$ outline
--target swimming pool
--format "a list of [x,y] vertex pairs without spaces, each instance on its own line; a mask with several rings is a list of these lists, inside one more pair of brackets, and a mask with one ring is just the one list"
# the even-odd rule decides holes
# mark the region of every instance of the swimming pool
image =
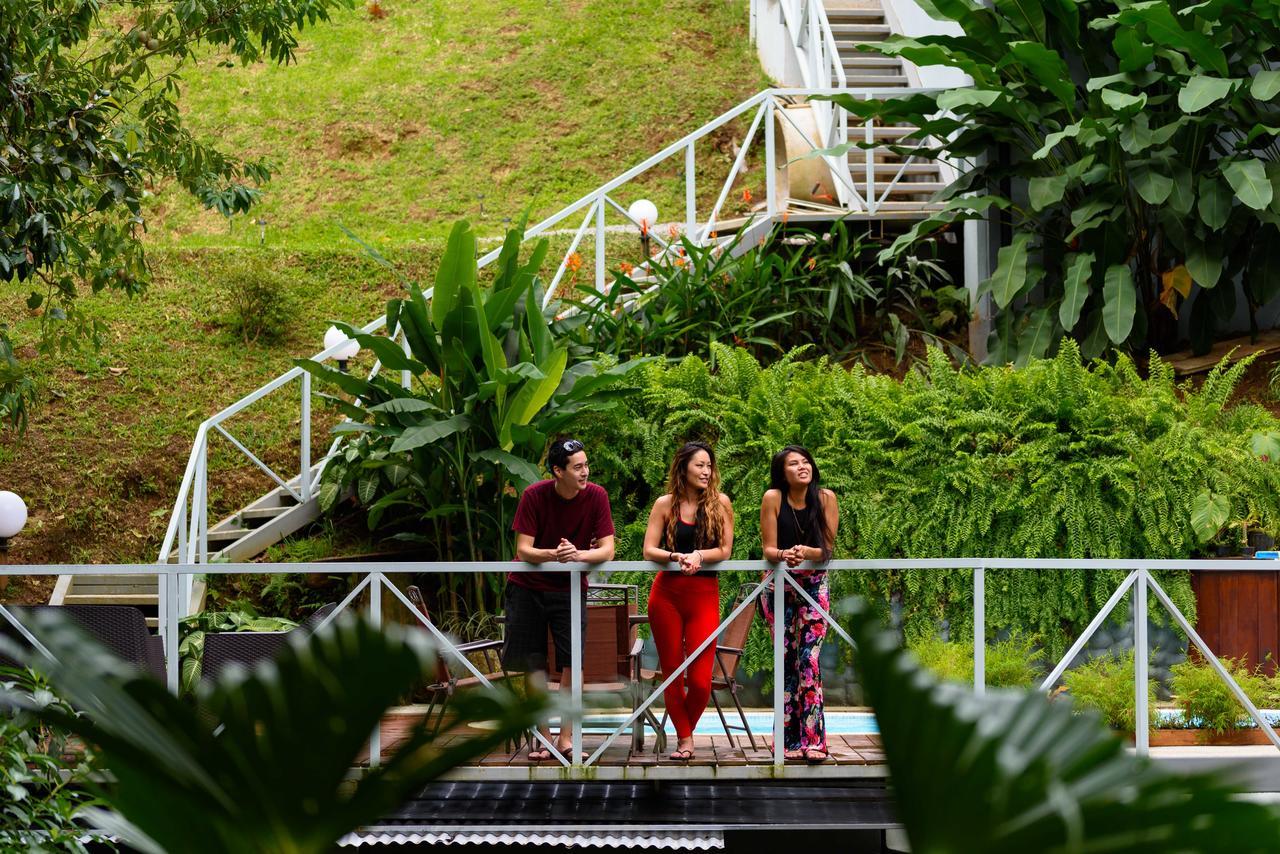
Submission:
[[[840,735],[879,734],[878,726],[873,713],[862,711],[828,711],[825,716],[827,733]],[[594,733],[610,732],[626,720],[627,716],[616,714],[588,715],[584,731]],[[773,727],[773,714],[766,711],[750,711],[745,714],[752,733],[769,734]],[[714,709],[708,709],[695,728],[695,735],[723,735],[724,730]],[[1158,727],[1180,728],[1184,727],[1182,712],[1176,709],[1157,709]],[[1280,726],[1280,710],[1262,709],[1261,714],[1274,726]],[[739,723],[737,712],[727,712],[726,716],[731,726]],[[668,721],[665,728],[668,733],[674,735],[673,725]]]

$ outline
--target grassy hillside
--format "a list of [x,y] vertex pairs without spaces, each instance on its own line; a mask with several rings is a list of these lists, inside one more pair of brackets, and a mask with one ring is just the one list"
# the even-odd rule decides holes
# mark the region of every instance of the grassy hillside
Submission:
[[[43,398],[25,438],[0,433],[0,488],[19,492],[32,510],[28,529],[0,559],[20,563],[154,560],[198,422],[290,367],[291,358],[315,352],[329,318],[367,322],[399,286],[338,231],[339,221],[375,242],[414,275],[428,274],[451,221],[469,216],[482,234],[499,235],[504,219],[531,205],[536,216],[555,210],[767,85],[748,42],[746,0],[464,3],[459,0],[383,0],[386,18],[372,19],[363,5],[304,35],[298,64],[287,68],[218,68],[216,55],[186,76],[185,108],[192,128],[246,153],[269,155],[278,165],[258,215],[267,221],[265,246],[259,246],[259,227],[206,214],[170,188],[158,188],[148,218],[155,283],[147,295],[131,302],[112,296],[86,299],[84,305],[110,329],[101,351],[40,359]],[[276,337],[246,344],[228,326],[228,278],[246,265],[273,272],[290,307]],[[235,436],[284,472],[298,451],[285,440],[296,433],[296,389],[289,388],[276,405],[232,425]],[[270,488],[267,478],[216,443],[213,514],[234,508]],[[36,326],[16,289],[0,289],[0,316],[15,324],[20,342],[33,342]],[[670,212],[680,186],[675,162],[642,187]],[[732,157],[732,131],[705,149],[706,161],[723,175]],[[40,599],[45,587],[21,581],[0,598]],[[328,443],[317,418],[316,447]]]
[[[328,245],[340,239],[339,222],[370,238],[395,243],[442,235],[456,217],[471,217],[483,233],[532,204],[535,214],[547,215],[767,85],[747,36],[746,0],[512,0],[472,3],[455,0],[384,0],[385,19],[373,19],[363,6],[305,34],[296,66],[219,69],[212,61],[185,77],[184,101],[192,128],[247,154],[269,156],[279,167],[259,214],[268,221],[267,242],[291,246]],[[259,240],[258,228],[229,225],[175,192],[162,192],[150,217],[155,238],[190,245]],[[675,182],[679,158],[645,182],[657,199],[683,197]],[[719,140],[727,170],[730,140]]]

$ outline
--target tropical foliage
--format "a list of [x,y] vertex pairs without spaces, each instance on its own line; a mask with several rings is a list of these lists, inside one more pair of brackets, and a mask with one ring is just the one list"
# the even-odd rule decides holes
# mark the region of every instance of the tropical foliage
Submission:
[[[1171,667],[1170,687],[1183,714],[1184,723],[1216,733],[1231,731],[1243,726],[1255,725],[1246,710],[1213,668],[1206,661],[1190,658]],[[1260,667],[1251,668],[1244,659],[1220,658],[1220,662],[1249,699],[1258,708],[1266,706],[1270,696],[1271,680],[1262,672]]]
[[760,357],[772,358],[794,347],[811,344],[833,357],[886,347],[901,363],[912,331],[940,345],[956,333],[968,316],[966,291],[954,285],[937,257],[937,242],[926,240],[885,264],[876,260],[877,243],[857,224],[838,220],[824,233],[796,227],[775,227],[755,246],[742,246],[743,233],[701,247],[686,236],[673,238],[671,251],[655,255],[646,268],[623,267],[605,293],[583,283],[567,301],[576,310],[564,313],[560,325],[574,335],[584,353],[639,354],[679,357],[692,353],[708,355],[711,341],[745,347]]
[[[1108,653],[1091,659],[1068,670],[1063,676],[1063,685],[1075,708],[1093,710],[1111,728],[1119,731],[1134,732],[1136,723],[1136,683],[1134,654],[1131,649],[1127,654]],[[1155,726],[1158,719],[1157,699],[1154,682],[1148,681],[1147,709],[1150,726]]]
[[[1006,638],[987,644],[984,656],[984,684],[993,687],[1029,687],[1039,672],[1043,657],[1036,638],[1014,631]],[[935,634],[912,638],[908,648],[922,667],[940,680],[974,684],[974,652],[972,643],[961,643],[943,639]]]
[[940,854],[959,850],[991,852],[1162,852],[1174,849],[1190,852],[1267,852],[1280,847],[1280,818],[1266,805],[1247,802],[1220,779],[1206,775],[1177,776],[1160,771],[1150,760],[1129,754],[1123,741],[1099,729],[1095,716],[1076,716],[1066,703],[1051,702],[1036,692],[993,690],[980,698],[958,684],[939,684],[899,649],[896,636],[878,627],[867,604],[854,599],[842,606],[858,651],[861,678],[876,715],[895,798],[895,807],[913,852]]
[[[1254,517],[1263,531],[1280,529],[1280,467],[1253,454],[1252,439],[1279,426],[1274,417],[1254,405],[1226,406],[1245,365],[1216,369],[1197,391],[1175,386],[1172,368],[1156,359],[1145,379],[1127,358],[1084,366],[1074,343],[1068,340],[1054,359],[1032,361],[1025,369],[991,368],[959,372],[939,350],[929,351],[926,367],[898,380],[791,354],[764,368],[746,351],[715,345],[715,370],[701,358],[645,366],[641,391],[622,409],[594,418],[586,430],[594,479],[610,489],[619,531],[619,557],[639,560],[646,516],[678,441],[698,436],[716,443],[724,484],[736,507],[736,557],[760,556],[758,518],[772,453],[798,441],[814,451],[826,484],[840,497],[841,521],[836,556],[858,558],[974,556],[1104,558],[1189,557],[1205,548],[1190,513],[1194,497],[1207,489],[1224,501],[1232,518]],[[1054,573],[991,571],[987,579],[988,626],[1038,635],[1051,657],[1062,653],[1068,633],[1078,632],[1120,582],[1122,572]],[[949,620],[953,640],[971,637],[972,572],[929,569],[881,573],[835,573],[833,598],[858,591],[884,606],[900,599],[907,634],[915,638],[934,633],[941,618]],[[1193,614],[1195,604],[1185,575],[1160,578],[1181,609]],[[768,640],[762,629],[752,640],[747,663],[758,666],[769,660]]]
[[[90,838],[96,850],[110,850],[114,847],[98,834],[87,834],[86,827],[78,822],[84,810],[100,803],[85,788],[91,772],[92,755],[71,744],[64,731],[46,725],[28,713],[0,708],[0,792],[4,793],[0,806],[0,850],[87,852]],[[34,701],[56,705],[62,713],[71,714],[70,708],[53,698],[44,679],[30,671],[0,667],[0,691],[20,694]]]
[[290,619],[253,616],[239,611],[202,611],[182,619],[179,624],[180,690],[183,695],[193,694],[201,678],[205,639],[208,633],[251,632],[280,632],[294,628],[298,625]]
[[1177,316],[1190,304],[1192,344],[1206,352],[1216,329],[1236,312],[1236,281],[1241,281],[1250,316],[1280,292],[1280,69],[1274,66],[1280,33],[1280,9],[1271,4],[1224,0],[1189,5],[1158,0],[974,4],[960,0],[921,0],[933,18],[958,22],[964,35],[893,36],[870,48],[924,65],[957,67],[973,79],[973,88],[880,101],[833,98],[853,113],[921,128],[905,145],[924,144],[916,154],[983,159],[946,194],[946,206],[902,237],[905,243],[960,219],[989,214],[1012,227],[1012,240],[999,253],[997,271],[983,286],[1001,310],[990,344],[990,361],[1000,364],[1046,355],[1066,331],[1090,358],[1110,347],[1167,351],[1177,342]]
[[[550,437],[586,413],[607,409],[619,400],[619,384],[637,364],[571,357],[569,344],[557,337],[541,307],[542,291],[538,275],[548,246],[540,241],[526,262],[518,257],[523,225],[510,230],[496,263],[492,286],[483,289],[477,281],[475,236],[467,222],[454,227],[429,300],[417,285],[407,281],[407,295],[387,303],[387,335],[403,331],[408,350],[384,336],[364,334],[345,324],[337,325],[378,356],[384,372],[366,381],[309,359],[296,362],[332,388],[350,396],[323,395],[350,419],[335,429],[352,437],[326,469],[318,492],[322,510],[331,510],[348,488],[367,511],[370,531],[385,525],[402,528],[395,538],[438,548],[441,559],[503,559],[511,557],[510,521],[519,489],[541,478],[537,464]],[[401,372],[408,372],[411,384],[402,386]]]
[[[423,727],[410,732],[393,753],[353,783],[348,776],[384,712],[430,671],[436,653],[421,632],[341,618],[300,643],[288,644],[270,666],[226,678],[200,691],[195,705],[168,693],[162,684],[129,668],[54,614],[36,616],[36,634],[57,660],[39,662],[56,691],[83,715],[22,693],[0,692],[0,700],[97,746],[112,778],[91,780],[93,790],[113,809],[91,811],[92,822],[142,852],[331,852],[340,836],[387,814],[426,782],[458,764],[490,750],[535,724],[543,710],[540,700],[518,700],[503,689],[466,692],[452,700],[445,729],[482,719],[493,726],[441,747]],[[20,654],[10,643],[4,654]]]

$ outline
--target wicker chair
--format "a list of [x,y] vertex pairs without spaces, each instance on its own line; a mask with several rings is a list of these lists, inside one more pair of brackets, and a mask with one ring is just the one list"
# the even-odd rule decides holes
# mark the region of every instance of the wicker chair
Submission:
[[[147,674],[161,680],[165,679],[165,660],[161,638],[149,632],[143,612],[136,607],[121,605],[39,605],[35,606],[7,606],[10,613],[20,622],[36,612],[54,612],[63,615],[117,656]],[[0,632],[26,646],[25,639],[8,621],[0,618]],[[17,667],[16,663],[0,655],[0,666]]]
[[223,632],[206,634],[202,660],[201,682],[216,682],[229,667],[238,666],[249,668],[275,657],[293,632],[301,632],[303,636],[311,634],[336,606],[333,602],[318,609],[296,628],[277,632]]

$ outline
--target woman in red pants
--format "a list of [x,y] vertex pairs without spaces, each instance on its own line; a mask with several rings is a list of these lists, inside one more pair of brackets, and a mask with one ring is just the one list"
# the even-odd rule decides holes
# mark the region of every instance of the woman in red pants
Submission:
[[[734,517],[731,502],[719,489],[720,479],[712,448],[703,442],[690,442],[681,447],[670,468],[666,493],[657,499],[651,511],[644,541],[645,559],[677,564],[680,572],[659,571],[651,590],[648,605],[649,619],[663,674],[672,675],[698,646],[714,633],[719,621],[719,590],[717,573],[701,569],[704,564],[726,559],[732,554]],[[694,758],[693,731],[710,698],[715,646],[714,639],[665,691],[666,709],[674,725],[679,743],[669,758],[687,761]]]

